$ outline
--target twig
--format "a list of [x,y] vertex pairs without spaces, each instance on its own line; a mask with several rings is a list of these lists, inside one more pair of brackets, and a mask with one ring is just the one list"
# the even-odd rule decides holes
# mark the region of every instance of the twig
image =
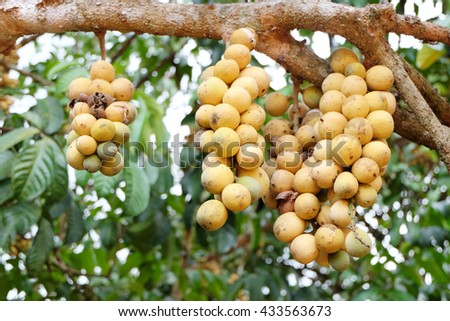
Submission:
[[28,37],[24,37],[16,46],[16,50],[24,46],[29,43],[34,41],[43,34],[36,34]]
[[0,65],[2,65],[5,69],[9,70],[13,70],[27,77],[31,78],[35,81],[45,86],[52,86],[55,84],[54,83],[45,79],[40,76],[25,70],[20,69],[13,65],[8,63],[3,59],[0,59]]
[[127,39],[122,45],[120,49],[113,55],[111,59],[111,63],[114,63],[126,50],[137,37],[138,35],[135,33]]

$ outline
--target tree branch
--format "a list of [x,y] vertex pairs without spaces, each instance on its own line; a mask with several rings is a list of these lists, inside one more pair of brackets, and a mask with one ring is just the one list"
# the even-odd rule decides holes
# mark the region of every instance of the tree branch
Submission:
[[137,37],[138,35],[135,33],[129,37],[121,46],[119,50],[117,50],[111,58],[111,63],[114,63],[118,58],[122,56],[122,55],[128,48]]
[[4,67],[7,70],[12,70],[16,71],[24,76],[32,78],[35,81],[45,86],[50,86],[54,85],[53,83],[45,79],[40,76],[25,70],[20,69],[13,65],[7,62],[2,58],[0,58],[0,65]]

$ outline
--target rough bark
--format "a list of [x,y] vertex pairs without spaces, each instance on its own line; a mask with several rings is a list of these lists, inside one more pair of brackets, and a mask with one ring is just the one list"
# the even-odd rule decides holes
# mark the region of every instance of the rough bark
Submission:
[[400,98],[407,103],[412,112],[401,110],[395,114],[396,131],[401,135],[437,150],[450,170],[450,141],[449,137],[450,113],[449,105],[418,72],[404,61],[385,43],[384,36],[390,32],[407,34],[428,42],[441,42],[450,46],[450,29],[420,21],[415,17],[398,16],[389,4],[370,5],[363,8],[357,8],[325,1],[266,1],[255,3],[194,5],[190,4],[161,4],[153,1],[139,0],[106,0],[86,1],[40,0],[18,1],[0,1],[0,52],[4,52],[13,47],[17,39],[21,36],[48,32],[57,33],[72,31],[101,31],[112,30],[184,37],[224,39],[237,27],[251,27],[258,33],[260,40],[256,50],[265,53],[286,68],[293,76],[319,85],[330,71],[328,63],[315,55],[304,43],[295,41],[288,32],[293,29],[307,29],[341,35],[358,47],[370,64],[383,63],[394,71],[396,85]]

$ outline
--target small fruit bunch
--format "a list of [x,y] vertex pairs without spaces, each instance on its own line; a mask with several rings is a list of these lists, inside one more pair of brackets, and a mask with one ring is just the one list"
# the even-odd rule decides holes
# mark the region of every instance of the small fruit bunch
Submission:
[[196,112],[195,117],[198,128],[196,134],[198,145],[205,154],[202,166],[201,182],[205,190],[214,195],[215,199],[207,201],[201,205],[197,212],[197,223],[208,231],[217,230],[223,226],[227,220],[229,211],[238,212],[244,210],[264,195],[269,190],[269,178],[261,166],[264,162],[265,140],[259,132],[265,122],[266,116],[264,109],[253,101],[257,98],[264,96],[269,89],[270,81],[268,74],[262,68],[255,66],[249,66],[251,59],[251,52],[257,44],[257,34],[250,28],[241,28],[232,32],[228,46],[225,51],[223,58],[214,65],[205,69],[201,76],[201,83],[198,88],[197,95],[201,105]]
[[278,240],[289,243],[292,256],[299,262],[306,264],[315,261],[321,265],[330,266],[337,270],[342,271],[349,265],[352,257],[359,258],[368,254],[373,244],[369,236],[357,223],[360,219],[357,214],[356,207],[369,208],[375,203],[383,181],[381,177],[384,173],[391,156],[391,152],[386,140],[392,135],[394,129],[393,114],[396,107],[395,97],[389,92],[394,82],[393,73],[387,67],[378,65],[366,70],[352,51],[343,47],[333,52],[330,62],[333,72],[325,78],[320,89],[315,87],[304,89],[302,110],[308,109],[300,121],[301,125],[296,131],[292,131],[287,120],[281,119],[273,120],[265,126],[265,132],[272,137],[274,151],[270,163],[266,164],[265,168],[270,177],[270,190],[263,200],[270,207],[279,209],[281,214],[274,223],[274,234]]
[[[15,88],[18,84],[18,79],[11,79],[8,74],[10,72],[2,65],[0,65],[0,88]],[[7,113],[9,112],[9,108],[14,102],[13,98],[8,95],[0,95],[0,109]],[[0,53],[0,59],[2,59],[6,64],[11,65],[16,65],[19,58],[17,54],[16,50],[14,50],[6,56]]]
[[124,165],[123,157],[119,151],[120,146],[128,141],[130,136],[130,130],[128,126],[136,117],[137,109],[130,101],[134,93],[134,86],[127,78],[115,78],[115,71],[113,66],[104,60],[99,60],[93,64],[90,70],[90,78],[76,78],[70,83],[66,94],[70,101],[68,105],[70,110],[69,115],[72,121],[72,129],[69,133],[67,139],[68,147],[66,157],[68,164],[76,170],[85,170],[92,173],[99,171],[104,175],[113,176],[119,173]]

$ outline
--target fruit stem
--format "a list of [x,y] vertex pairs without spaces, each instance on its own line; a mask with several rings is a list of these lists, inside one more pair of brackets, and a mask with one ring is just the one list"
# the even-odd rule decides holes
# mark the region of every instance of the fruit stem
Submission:
[[104,60],[106,59],[105,39],[106,32],[104,31],[100,31],[95,33],[99,41],[99,43],[101,54],[101,59]]

